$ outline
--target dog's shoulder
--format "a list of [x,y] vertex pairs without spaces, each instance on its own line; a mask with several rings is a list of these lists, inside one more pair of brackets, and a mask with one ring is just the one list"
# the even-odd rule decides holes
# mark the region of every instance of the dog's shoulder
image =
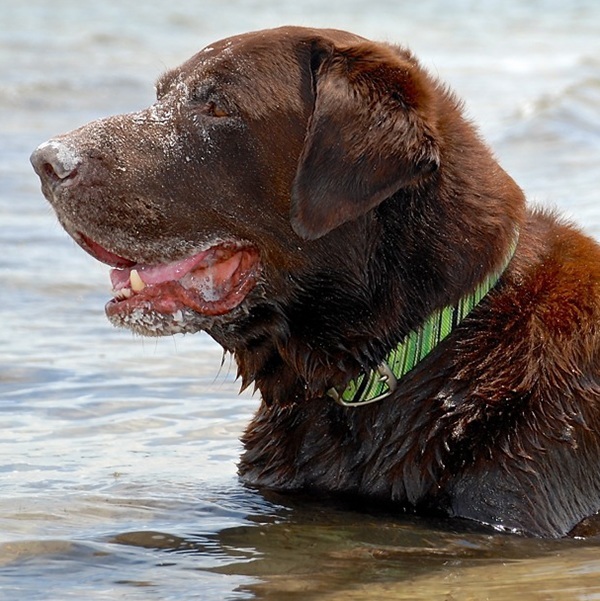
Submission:
[[475,317],[471,336],[466,338],[461,349],[462,379],[472,381],[464,406],[479,409],[469,429],[473,449],[480,454],[451,484],[452,510],[455,514],[508,528],[514,526],[534,534],[564,536],[578,523],[578,516],[592,514],[599,510],[600,482],[597,466],[600,461],[600,442],[597,436],[600,426],[600,246],[577,227],[545,210],[533,210],[530,214],[521,236],[517,253],[499,290],[491,298],[486,311]]

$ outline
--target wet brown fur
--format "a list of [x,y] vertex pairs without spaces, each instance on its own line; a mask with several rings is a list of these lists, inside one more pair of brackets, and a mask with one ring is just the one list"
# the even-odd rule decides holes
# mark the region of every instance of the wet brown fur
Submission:
[[[262,395],[261,405],[244,435],[240,474],[248,483],[267,488],[353,495],[393,503],[403,510],[443,513],[541,536],[562,536],[600,508],[600,250],[595,242],[551,213],[526,208],[523,194],[462,115],[460,103],[404,49],[336,31],[286,28],[249,34],[221,42],[164,76],[158,84],[160,102],[174,107],[172,121],[186,152],[172,157],[158,145],[159,124],[130,134],[131,120],[111,118],[66,136],[89,157],[81,179],[97,183],[80,187],[77,204],[66,190],[52,200],[66,229],[81,231],[108,249],[136,261],[172,260],[211,235],[234,235],[258,246],[263,266],[262,279],[240,309],[222,318],[197,318],[197,329],[204,329],[235,355],[244,386],[254,383]],[[340,408],[325,393],[330,386],[344,387],[357,374],[378,364],[401,339],[434,309],[457,301],[503,261],[515,230],[520,231],[517,253],[496,288],[436,350],[403,379],[392,398],[361,409]],[[206,87],[231,118],[209,123],[210,145],[199,138],[181,94],[207,95]]]

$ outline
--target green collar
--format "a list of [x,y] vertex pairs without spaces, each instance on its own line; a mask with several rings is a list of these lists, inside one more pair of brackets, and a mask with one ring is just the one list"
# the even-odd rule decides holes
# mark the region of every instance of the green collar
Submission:
[[516,232],[508,252],[501,266],[495,271],[487,275],[471,293],[460,299],[457,304],[444,307],[433,312],[420,327],[410,332],[379,366],[370,372],[362,374],[348,384],[341,394],[333,387],[326,393],[340,404],[347,407],[358,407],[385,399],[396,389],[399,380],[409,372],[437,346],[471,312],[496,284],[514,256],[518,239],[518,232]]

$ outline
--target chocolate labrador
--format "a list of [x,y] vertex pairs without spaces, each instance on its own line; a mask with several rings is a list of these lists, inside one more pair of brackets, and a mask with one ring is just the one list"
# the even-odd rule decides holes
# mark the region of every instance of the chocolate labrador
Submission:
[[550,212],[526,207],[523,192],[502,168],[461,111],[460,101],[404,48],[370,41],[343,31],[287,27],[237,36],[213,44],[158,79],[156,103],[142,111],[98,120],[40,145],[31,160],[62,226],[86,252],[110,266],[114,297],[105,308],[111,322],[149,336],[206,331],[236,358],[243,387],[253,382],[262,394],[260,408],[244,434],[240,473],[248,483],[269,489],[347,496],[392,504],[401,510],[468,518],[502,529],[549,537],[563,536],[600,509],[600,249],[594,241]]

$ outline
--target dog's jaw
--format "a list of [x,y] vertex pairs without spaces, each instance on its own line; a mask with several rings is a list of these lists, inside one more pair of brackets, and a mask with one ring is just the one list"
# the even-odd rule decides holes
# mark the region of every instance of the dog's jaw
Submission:
[[121,257],[82,234],[78,234],[76,238],[81,246],[96,259],[114,267],[110,273],[114,298],[107,303],[105,310],[108,318],[115,326],[128,328],[139,334],[147,336],[160,336],[178,333],[192,333],[206,328],[207,319],[227,314],[235,310],[255,286],[261,271],[259,252],[251,245],[241,241],[214,241],[203,248],[183,258],[163,263],[148,264]]

